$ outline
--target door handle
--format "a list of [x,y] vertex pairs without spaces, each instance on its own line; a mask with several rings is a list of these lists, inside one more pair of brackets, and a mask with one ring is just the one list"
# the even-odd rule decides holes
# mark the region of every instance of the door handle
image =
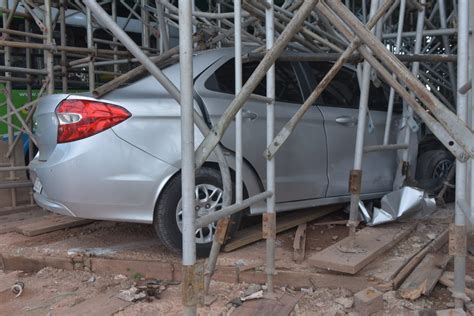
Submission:
[[251,121],[253,121],[257,119],[258,115],[255,113],[245,109],[243,109],[242,112],[242,118]]
[[341,117],[337,117],[335,121],[336,121],[336,123],[347,126],[352,126],[357,125],[358,121],[356,118],[349,116],[339,116]]

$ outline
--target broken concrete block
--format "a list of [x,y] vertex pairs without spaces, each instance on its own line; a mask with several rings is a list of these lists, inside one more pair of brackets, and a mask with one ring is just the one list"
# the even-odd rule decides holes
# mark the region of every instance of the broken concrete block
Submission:
[[373,287],[369,287],[356,293],[354,296],[354,308],[363,315],[369,315],[376,312],[383,310],[383,293]]

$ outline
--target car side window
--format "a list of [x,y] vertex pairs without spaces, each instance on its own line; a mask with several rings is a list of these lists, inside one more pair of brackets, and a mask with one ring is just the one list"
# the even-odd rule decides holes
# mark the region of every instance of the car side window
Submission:
[[[344,107],[358,109],[359,105],[360,91],[356,72],[346,68],[342,68],[322,94],[317,104],[323,104],[327,106]],[[381,111],[387,111],[389,98],[389,86],[383,82],[377,86],[371,81],[368,106],[370,110]],[[333,65],[333,64],[325,62],[309,62],[310,75],[312,75],[317,85],[320,82]],[[402,104],[401,99],[396,93],[394,103],[394,113],[402,113]]]
[[[302,104],[303,101],[301,92],[296,75],[290,62],[277,62],[275,70],[275,85],[276,101]],[[205,87],[210,90],[223,93],[234,94],[235,88],[234,63],[234,59],[231,59],[224,64],[211,75],[205,82]],[[242,78],[244,83],[248,80],[260,62],[257,61],[243,63],[242,70]],[[257,86],[253,93],[264,96],[266,95],[266,77]]]
[[[358,102],[360,94],[356,72],[343,67],[337,74],[322,94],[324,105],[329,106],[339,107],[358,108]],[[325,62],[309,62],[309,69],[317,84],[321,81],[326,74],[331,68],[332,64]]]

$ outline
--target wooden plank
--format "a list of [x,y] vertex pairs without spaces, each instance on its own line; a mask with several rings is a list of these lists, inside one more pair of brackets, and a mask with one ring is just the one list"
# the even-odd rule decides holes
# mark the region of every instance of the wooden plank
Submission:
[[93,222],[93,220],[86,219],[82,219],[78,218],[54,214],[46,216],[43,220],[36,222],[19,226],[17,231],[24,235],[29,236],[34,236],[67,228],[70,228],[87,224]]
[[384,255],[379,257],[362,269],[359,273],[368,276],[372,277],[383,282],[391,282],[408,263],[418,254],[430,244],[435,239],[443,234],[444,225],[436,225],[435,227],[426,225],[418,225],[417,229],[410,234],[407,238],[401,241],[391,249],[387,251]]
[[414,300],[418,298],[422,295],[428,296],[431,292],[440,278],[450,257],[449,255],[441,254],[430,254],[432,253],[426,255],[420,263],[408,277],[401,286],[399,290],[399,294],[406,299]]
[[288,316],[293,310],[296,305],[303,295],[303,293],[299,293],[292,295],[288,293],[284,293],[282,296],[276,299],[270,299],[266,298],[253,300],[244,302],[243,304],[233,311],[232,316]]
[[41,209],[37,206],[39,205],[23,205],[19,206],[13,207],[8,207],[0,208],[0,216],[15,214],[23,212],[27,212],[32,210]]
[[398,273],[393,279],[392,284],[394,289],[397,289],[411,272],[412,272],[425,256],[430,252],[436,252],[448,242],[448,238],[449,232],[447,228],[444,232],[443,232],[434,240],[426,247],[413,257]]
[[[340,205],[332,205],[330,206],[326,206],[304,211],[298,211],[288,215],[285,215],[277,219],[277,234],[295,227],[303,223],[306,223],[322,217],[342,208]],[[254,226],[244,229],[236,233],[236,236],[223,247],[222,251],[227,252],[237,249],[260,240],[262,239],[262,229],[261,225],[254,225]]]
[[299,225],[295,233],[294,241],[293,246],[294,251],[293,254],[293,259],[296,263],[300,263],[304,261],[305,254],[306,240],[306,233],[307,225],[308,224],[304,223]]
[[41,209],[36,209],[34,210],[30,210],[30,211],[11,214],[5,215],[0,215],[0,224],[2,224],[20,220],[25,219],[32,217],[44,216],[50,214],[50,213]]
[[[274,276],[274,284],[278,286],[282,286],[298,288],[307,288],[311,287],[336,289],[339,288],[344,288],[354,292],[354,293],[371,286],[375,286],[377,284],[369,281],[366,277],[352,276],[344,274],[340,274],[320,273],[304,271],[291,271],[277,270],[277,272]],[[267,276],[264,271],[246,271],[244,272],[240,272],[239,278],[240,282],[265,284]],[[216,280],[220,280],[220,275],[213,278]]]
[[[354,237],[348,237],[345,238],[333,245],[319,252],[308,258],[308,262],[317,267],[340,272],[355,274],[380,255],[395,245],[413,231],[417,224],[397,223],[378,227],[367,227],[357,232]],[[351,242],[353,238],[353,245]]]
[[18,226],[35,222],[42,220],[43,217],[48,215],[49,213],[45,211],[41,210],[35,210],[33,211],[25,212],[3,216],[0,216],[0,234],[4,233],[17,231]]
[[51,311],[51,315],[67,315],[72,316],[95,315],[99,315],[104,316],[113,315],[122,310],[128,306],[132,304],[132,302],[128,302],[119,299],[115,296],[119,293],[119,289],[113,289],[103,293],[95,296],[69,308],[65,309],[60,309]]

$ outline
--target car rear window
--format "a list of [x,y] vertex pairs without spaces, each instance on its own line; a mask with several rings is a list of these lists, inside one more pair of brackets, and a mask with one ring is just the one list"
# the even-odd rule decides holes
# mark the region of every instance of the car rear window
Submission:
[[[275,70],[275,85],[276,101],[301,104],[303,101],[302,95],[295,72],[290,62],[277,62]],[[213,91],[229,94],[234,94],[235,90],[235,70],[234,59],[231,59],[224,64],[219,68],[206,80],[205,85],[206,88]],[[251,61],[243,64],[242,69],[242,74],[243,84],[246,82],[258,65],[259,61]],[[264,78],[259,84],[253,93],[264,96],[266,95],[266,79]]]

